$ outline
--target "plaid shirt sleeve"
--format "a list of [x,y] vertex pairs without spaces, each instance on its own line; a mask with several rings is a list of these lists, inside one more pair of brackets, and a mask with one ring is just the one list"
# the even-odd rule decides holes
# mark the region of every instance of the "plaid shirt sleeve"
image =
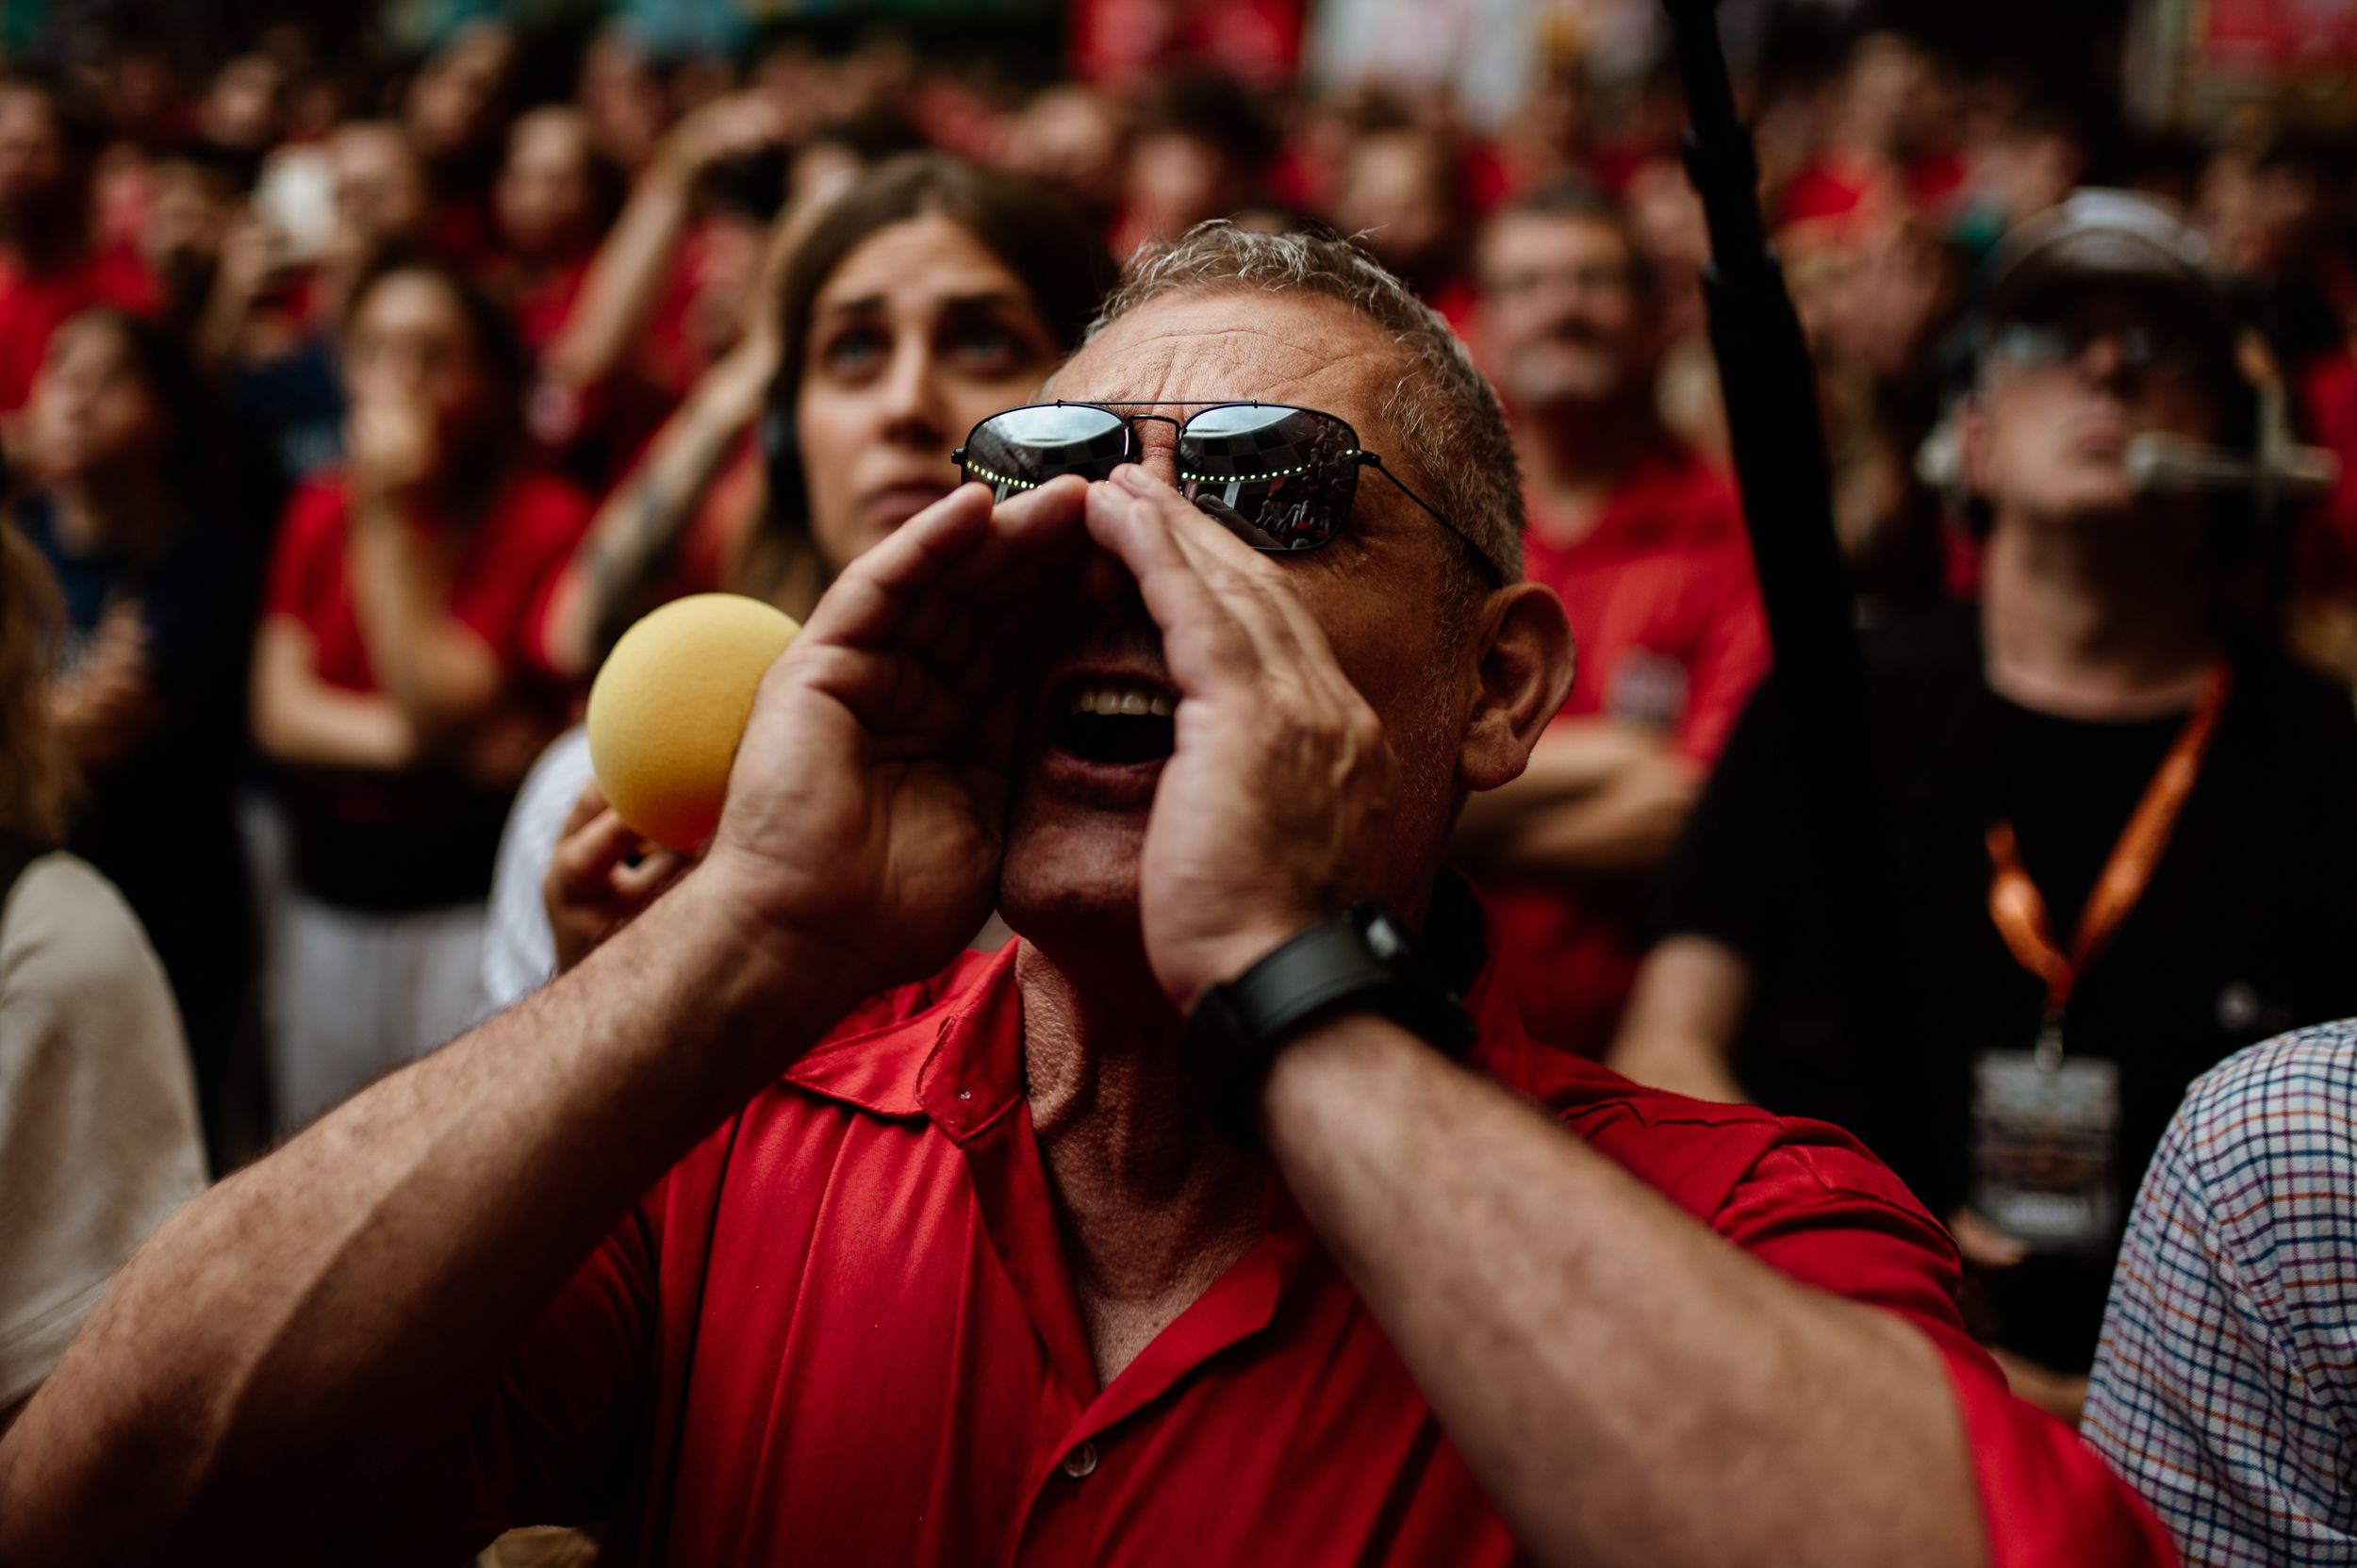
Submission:
[[2115,1278],[2083,1433],[2151,1502],[2190,1565],[2357,1564],[2357,1019],[2288,1035],[2241,1052],[2194,1084],[2148,1170]]

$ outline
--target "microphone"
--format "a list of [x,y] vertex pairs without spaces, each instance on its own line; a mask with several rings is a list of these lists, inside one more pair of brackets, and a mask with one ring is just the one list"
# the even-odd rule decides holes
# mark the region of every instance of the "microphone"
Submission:
[[2165,432],[2145,432],[2129,439],[2122,463],[2131,486],[2141,493],[2179,494],[2245,490],[2279,499],[2308,499],[2329,490],[2340,477],[2340,463],[2332,452],[2286,440],[2264,443],[2255,456]]
[[709,593],[683,597],[648,613],[623,635],[597,673],[585,718],[592,765],[600,788],[624,823],[651,841],[684,853],[703,845],[718,823],[730,772],[762,678],[800,630],[796,620],[764,601],[735,594]]

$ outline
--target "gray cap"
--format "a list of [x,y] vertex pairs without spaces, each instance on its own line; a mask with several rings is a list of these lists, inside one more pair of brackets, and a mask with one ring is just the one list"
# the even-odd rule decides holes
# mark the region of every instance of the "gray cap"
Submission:
[[2106,188],[2082,188],[2058,204],[2022,222],[2003,238],[1989,260],[1983,286],[1986,315],[1993,321],[2008,320],[2064,290],[2108,284],[2174,296],[2195,308],[2211,330],[2231,335],[2233,307],[2211,268],[2207,242],[2165,203],[2138,192]]

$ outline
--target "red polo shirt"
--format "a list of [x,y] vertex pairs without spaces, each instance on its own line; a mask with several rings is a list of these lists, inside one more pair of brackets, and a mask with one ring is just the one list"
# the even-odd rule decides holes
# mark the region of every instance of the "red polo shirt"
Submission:
[[[1475,1564],[1517,1561],[1518,1549],[1352,1287],[1284,1202],[1273,1205],[1268,1234],[1106,1387],[1098,1388],[1022,1084],[1022,1011],[1011,945],[871,1004],[697,1148],[641,1202],[573,1279],[519,1352],[425,1508],[482,1536],[511,1523],[612,1518],[602,1561],[687,1564]],[[1772,1268],[1918,1323],[1945,1356],[1974,1447],[1998,1564],[2165,1561],[2155,1528],[2119,1482],[2062,1427],[2011,1399],[1951,1303],[1957,1267],[1950,1242],[1889,1175],[1839,1131],[1654,1092],[1524,1038],[1499,985],[1486,974],[1468,999],[1483,1029],[1475,1065],[1548,1107],[1568,1129]]]
[[[1656,450],[1641,457],[1587,534],[1567,546],[1548,543],[1545,517],[1534,501],[1525,546],[1527,577],[1555,588],[1567,606],[1577,652],[1577,677],[1557,722],[1608,715],[1660,729],[1700,769],[1711,767],[1752,689],[1770,666],[1770,651],[1737,493],[1730,482],[1689,453]],[[1556,878],[1498,874],[1483,880],[1526,1027],[1541,1038],[1595,1056],[1608,1046],[1639,962],[1638,933],[1650,890],[1640,883],[1575,888]]]

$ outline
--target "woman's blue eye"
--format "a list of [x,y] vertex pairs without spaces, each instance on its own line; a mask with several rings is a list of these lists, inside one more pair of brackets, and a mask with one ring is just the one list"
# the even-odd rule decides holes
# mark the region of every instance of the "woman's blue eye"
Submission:
[[994,355],[1007,353],[1013,346],[1013,336],[1001,328],[994,326],[980,326],[968,330],[964,336],[964,346],[971,353]]
[[866,331],[850,331],[840,335],[828,343],[823,359],[832,369],[848,370],[862,368],[882,356],[884,347],[881,335]]

